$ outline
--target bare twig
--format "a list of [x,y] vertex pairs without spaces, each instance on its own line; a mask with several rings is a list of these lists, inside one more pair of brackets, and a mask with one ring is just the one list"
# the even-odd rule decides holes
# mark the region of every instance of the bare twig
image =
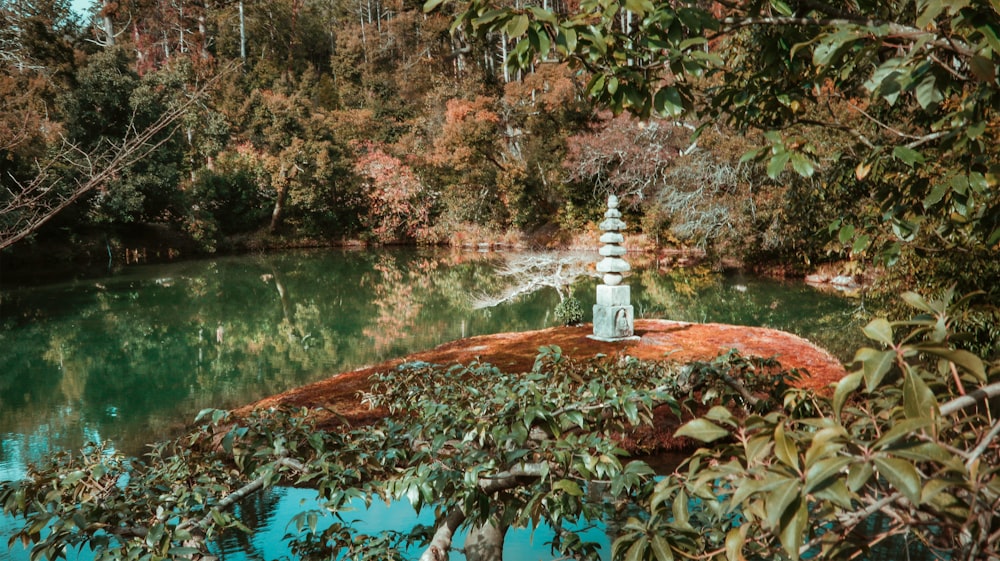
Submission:
[[493,307],[515,300],[523,295],[532,293],[544,287],[554,288],[562,297],[562,291],[578,279],[589,274],[587,266],[595,260],[596,255],[577,253],[548,253],[540,252],[523,253],[519,252],[514,254],[504,254],[505,266],[496,272],[496,276],[511,281],[508,287],[498,292],[478,295],[472,302],[473,309],[481,309]]
[[[131,122],[122,142],[97,153],[87,153],[74,143],[64,140],[64,148],[49,160],[39,163],[37,175],[17,193],[8,189],[11,197],[0,210],[0,216],[6,223],[0,230],[0,250],[11,246],[34,233],[52,218],[85,195],[104,186],[108,181],[136,162],[146,157],[166,142],[179,127],[179,122],[190,107],[196,104],[217,81],[234,69],[235,64],[218,74],[193,93],[182,103],[166,112],[150,126],[139,132]],[[54,172],[60,162],[78,170],[79,177],[69,189],[59,189],[64,178]]]
[[958,397],[941,405],[939,409],[941,415],[946,416],[953,414],[959,411],[1000,395],[1000,382],[993,383],[979,388],[963,396]]

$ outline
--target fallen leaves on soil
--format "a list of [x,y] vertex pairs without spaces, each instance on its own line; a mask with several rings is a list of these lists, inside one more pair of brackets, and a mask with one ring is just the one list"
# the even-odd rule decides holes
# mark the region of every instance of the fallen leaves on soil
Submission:
[[[559,327],[527,332],[505,333],[467,338],[444,344],[434,349],[344,373],[261,400],[236,412],[245,412],[252,408],[281,406],[315,408],[334,411],[353,425],[370,423],[386,415],[386,411],[370,409],[360,401],[360,393],[370,391],[371,374],[391,369],[405,362],[419,361],[447,366],[477,361],[491,364],[510,372],[527,372],[532,368],[540,346],[559,346],[564,356],[582,360],[602,353],[612,358],[626,356],[649,360],[668,360],[680,362],[709,361],[731,349],[737,349],[742,355],[777,359],[785,369],[795,368],[809,372],[797,386],[823,391],[846,374],[843,365],[828,352],[798,336],[774,329],[709,323],[689,323],[664,320],[635,320],[636,341],[604,342],[589,338],[592,333],[592,326]],[[654,425],[629,438],[631,448],[675,449],[684,445],[672,436],[680,421],[665,411],[657,411]]]

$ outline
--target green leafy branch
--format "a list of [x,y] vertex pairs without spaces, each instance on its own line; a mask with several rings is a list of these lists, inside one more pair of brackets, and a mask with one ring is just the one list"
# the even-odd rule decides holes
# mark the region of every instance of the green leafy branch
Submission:
[[[681,427],[678,433],[713,445],[698,451],[673,475],[659,482],[647,501],[647,511],[616,544],[616,550],[634,551],[628,559],[669,559],[676,555],[702,555],[733,560],[755,557],[798,559],[804,555],[826,559],[852,559],[880,542],[906,539],[932,554],[948,551],[951,559],[981,559],[997,555],[996,508],[1000,501],[1000,426],[992,407],[1000,391],[997,366],[988,369],[979,357],[954,346],[952,324],[971,296],[956,300],[948,290],[940,298],[927,298],[908,292],[903,299],[921,313],[906,322],[872,321],[863,331],[882,348],[862,348],[855,357],[856,370],[836,384],[832,397],[815,396],[816,412],[805,417],[780,410],[743,417],[719,406]],[[655,546],[649,535],[664,536]]]

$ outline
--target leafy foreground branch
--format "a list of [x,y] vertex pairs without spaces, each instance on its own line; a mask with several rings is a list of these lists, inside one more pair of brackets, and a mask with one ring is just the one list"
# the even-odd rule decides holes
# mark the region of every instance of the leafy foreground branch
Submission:
[[[96,446],[33,469],[25,481],[3,484],[0,497],[6,512],[24,516],[24,526],[11,540],[33,545],[32,558],[57,557],[71,547],[94,547],[98,559],[209,558],[208,544],[222,529],[244,527],[229,509],[245,496],[280,483],[313,487],[335,523],[320,529],[318,512],[302,512],[291,523],[294,553],[302,559],[446,559],[457,531],[468,531],[463,552],[469,560],[501,559],[506,529],[547,524],[555,530],[552,550],[568,559],[598,559],[598,545],[581,539],[578,529],[599,523],[615,529],[614,556],[618,559],[797,559],[806,552],[823,559],[851,559],[888,540],[905,540],[929,552],[947,552],[951,559],[997,559],[1000,528],[994,514],[1000,504],[998,426],[991,403],[1000,392],[996,368],[988,371],[980,358],[952,346],[950,297],[929,301],[912,294],[905,299],[922,312],[914,321],[896,324],[876,319],[864,331],[883,348],[859,350],[855,361],[859,369],[842,380],[830,398],[790,387],[797,374],[776,370],[774,362],[729,354],[709,363],[686,365],[599,357],[583,363],[567,360],[556,347],[543,347],[532,372],[511,375],[485,363],[446,368],[416,362],[376,376],[363,400],[390,413],[375,425],[319,430],[310,411],[265,410],[240,420],[223,411],[203,411],[196,428],[185,438],[154,446],[142,461]],[[621,442],[652,424],[655,409],[662,406],[689,420],[676,434],[713,444],[697,451],[672,474],[658,479],[646,463],[630,459]],[[357,535],[345,513],[359,502],[402,500],[434,510],[435,526],[373,536]]]

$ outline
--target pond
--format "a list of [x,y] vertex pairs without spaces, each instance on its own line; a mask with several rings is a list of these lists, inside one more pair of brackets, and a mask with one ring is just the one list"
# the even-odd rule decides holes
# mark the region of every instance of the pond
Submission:
[[[564,262],[551,261],[551,254],[493,253],[409,249],[299,251],[124,268],[108,276],[46,285],[2,289],[0,295],[0,481],[22,477],[28,464],[57,451],[77,449],[88,441],[103,440],[130,454],[140,454],[146,442],[175,435],[204,407],[231,408],[359,366],[431,348],[446,341],[480,334],[539,329],[555,325],[553,311],[561,296],[575,295],[588,311],[593,304],[596,279],[565,263],[586,263],[590,256],[571,256]],[[704,268],[665,272],[638,266],[629,280],[637,317],[769,326],[797,333],[847,359],[861,333],[853,317],[858,302],[817,291],[802,284],[722,275]],[[299,503],[295,490],[284,490],[287,496],[273,496],[260,514],[262,534],[289,503]],[[574,283],[560,288],[536,288],[525,276],[524,262],[552,265],[549,271],[531,274]],[[247,544],[222,544],[225,559],[258,558],[241,552]],[[0,549],[0,560],[28,558],[18,546],[8,553]],[[12,520],[0,520],[0,534],[9,534]]]

